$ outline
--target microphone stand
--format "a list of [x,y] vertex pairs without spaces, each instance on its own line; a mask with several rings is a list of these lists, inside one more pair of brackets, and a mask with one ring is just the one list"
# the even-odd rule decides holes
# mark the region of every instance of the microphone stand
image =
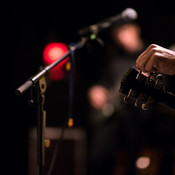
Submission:
[[51,64],[43,68],[43,66],[39,72],[30,78],[19,87],[15,90],[16,95],[21,95],[27,90],[32,87],[32,91],[36,90],[36,94],[37,114],[37,163],[39,167],[39,175],[42,175],[42,167],[44,166],[45,158],[45,136],[46,116],[46,111],[44,110],[45,98],[45,93],[47,85],[46,84],[45,76],[47,72],[48,72],[58,64],[68,57],[69,56],[73,56],[74,51],[83,47],[86,43],[88,39],[88,37],[82,37],[80,41],[76,44],[72,45],[69,46],[69,50],[58,60],[57,60]]

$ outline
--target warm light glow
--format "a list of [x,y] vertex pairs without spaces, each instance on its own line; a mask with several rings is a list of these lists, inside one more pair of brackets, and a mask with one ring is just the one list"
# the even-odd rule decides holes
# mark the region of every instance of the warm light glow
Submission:
[[48,58],[50,58],[50,61],[54,61],[58,59],[57,58],[61,57],[64,53],[64,52],[61,48],[57,47],[55,47],[51,48],[48,52]]
[[136,167],[140,169],[144,169],[148,167],[150,164],[150,159],[151,158],[147,157],[142,156],[144,157],[139,157],[136,161]]
[[68,127],[73,127],[73,122],[74,124],[73,118],[69,118],[68,121]]
[[49,64],[53,63],[55,61],[60,58],[66,53],[68,49],[67,50],[67,45],[66,45],[63,43],[50,43],[46,45],[44,49],[43,55],[43,59],[44,63]]
[[[55,42],[51,43],[50,43],[45,46],[43,54],[43,60],[44,64],[48,65],[54,62],[62,57],[68,50],[67,45],[63,44],[65,43],[60,43]],[[68,58],[66,58],[66,59],[62,61],[51,70],[50,69],[49,75],[50,79],[54,80],[54,81],[62,79],[64,77],[65,73],[64,67],[67,62],[68,62]]]

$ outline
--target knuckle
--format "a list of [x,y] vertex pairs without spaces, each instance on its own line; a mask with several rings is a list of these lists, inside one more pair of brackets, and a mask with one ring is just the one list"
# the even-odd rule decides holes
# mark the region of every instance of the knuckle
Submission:
[[150,44],[149,48],[150,46],[150,48],[154,48],[158,46],[155,44]]
[[158,51],[156,45],[154,48],[153,46],[150,50],[151,55],[154,56]]
[[152,44],[148,47],[149,51],[155,52],[156,50],[157,52],[157,45],[156,44]]

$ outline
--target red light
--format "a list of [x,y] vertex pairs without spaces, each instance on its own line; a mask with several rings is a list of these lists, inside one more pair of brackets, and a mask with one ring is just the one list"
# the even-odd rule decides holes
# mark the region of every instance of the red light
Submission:
[[[50,43],[46,45],[44,49],[43,56],[43,60],[44,64],[48,65],[54,62],[63,56],[68,50],[67,45],[66,45],[63,43]],[[66,58],[66,59],[62,61],[56,66],[51,70],[50,69],[49,75],[50,79],[55,80],[53,81],[59,80],[63,78],[64,78],[65,74],[65,72],[64,67],[67,62],[69,58]]]

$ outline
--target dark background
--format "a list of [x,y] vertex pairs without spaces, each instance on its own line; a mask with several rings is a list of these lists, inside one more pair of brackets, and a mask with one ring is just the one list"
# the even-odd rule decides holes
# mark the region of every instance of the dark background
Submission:
[[[4,175],[13,172],[19,175],[27,174],[28,164],[28,150],[28,131],[29,127],[36,124],[36,119],[33,111],[33,107],[29,106],[28,102],[29,98],[29,91],[18,97],[15,94],[15,89],[28,79],[32,75],[36,73],[38,69],[42,64],[42,52],[45,45],[50,42],[63,42],[67,44],[79,41],[80,38],[77,34],[78,29],[95,23],[108,17],[118,14],[128,7],[134,8],[138,14],[138,21],[141,27],[143,38],[149,43],[155,43],[167,47],[171,46],[175,41],[175,17],[174,2],[169,1],[115,1],[111,0],[107,1],[70,1],[51,1],[46,2],[38,1],[28,1],[20,2],[16,1],[3,4],[2,8],[1,23],[2,32],[1,35],[2,54],[1,63],[1,85],[2,89],[1,94],[1,117],[0,121],[1,129],[1,163],[0,173]],[[64,85],[67,84],[67,80],[61,82],[48,85],[47,103],[52,103],[57,102],[55,107],[48,109],[48,115],[47,119],[48,125],[54,125],[56,120],[56,125],[62,125],[63,120],[57,117],[57,115],[64,116],[66,113],[67,106],[62,105],[67,102],[68,97],[67,93],[68,85],[66,90]],[[76,59],[77,69],[80,77],[94,75],[90,66],[94,63],[89,60],[84,60]],[[75,107],[77,114],[75,121],[78,126],[86,126],[85,116],[82,116],[84,107],[81,107],[81,98],[78,98]],[[84,96],[84,88],[79,94]],[[81,76],[81,70],[84,70]]]

